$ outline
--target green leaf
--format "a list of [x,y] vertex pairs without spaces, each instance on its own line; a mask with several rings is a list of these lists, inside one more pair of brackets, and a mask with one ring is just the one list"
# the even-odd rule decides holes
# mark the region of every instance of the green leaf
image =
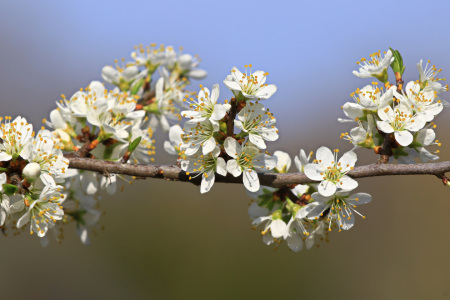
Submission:
[[391,64],[391,67],[394,72],[397,73],[397,72],[403,75],[405,68],[405,67],[403,64],[403,60],[401,55],[399,51],[398,50],[394,50],[390,47],[391,52],[392,52],[395,59]]
[[2,185],[4,193],[9,196],[11,196],[17,193],[18,189],[19,188],[15,185],[9,184],[4,184]]
[[143,137],[140,137],[136,138],[133,142],[129,144],[128,151],[131,153],[135,150],[140,143],[142,138]]

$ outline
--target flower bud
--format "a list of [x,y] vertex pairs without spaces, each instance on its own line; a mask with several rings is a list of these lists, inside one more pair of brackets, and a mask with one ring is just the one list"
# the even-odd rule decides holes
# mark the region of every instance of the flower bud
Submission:
[[277,164],[275,170],[276,173],[287,173],[291,165],[291,160],[290,156],[286,152],[280,151],[275,151],[274,156],[277,160]]
[[41,170],[40,165],[37,163],[30,163],[26,165],[22,172],[22,175],[26,178],[29,183],[33,182],[40,176]]

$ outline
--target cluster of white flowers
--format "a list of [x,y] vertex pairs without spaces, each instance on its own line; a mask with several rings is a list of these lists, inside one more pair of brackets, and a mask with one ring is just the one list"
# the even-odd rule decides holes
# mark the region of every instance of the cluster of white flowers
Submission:
[[[189,108],[183,103],[183,99],[191,94],[186,88],[191,78],[200,79],[206,77],[206,71],[197,68],[199,59],[188,54],[177,53],[172,47],[152,45],[144,49],[141,45],[131,55],[133,62],[115,62],[115,66],[105,66],[100,74],[106,83],[92,81],[87,87],[76,92],[69,98],[62,95],[56,109],[51,112],[49,120],[44,119],[44,124],[51,130],[41,129],[35,138],[32,125],[20,116],[13,121],[7,116],[1,128],[0,143],[0,226],[10,223],[18,228],[30,222],[32,232],[41,237],[42,244],[48,244],[47,232],[51,228],[59,241],[62,236],[62,228],[57,229],[59,224],[75,221],[77,231],[83,243],[89,243],[88,233],[99,227],[97,223],[101,215],[99,208],[99,189],[113,195],[118,189],[118,179],[130,182],[125,178],[115,174],[100,175],[87,171],[68,170],[68,160],[63,156],[63,152],[99,159],[127,163],[150,163],[155,152],[153,133],[159,126],[166,132],[170,129],[170,120],[181,121],[180,110]],[[105,83],[114,86],[110,89],[105,87]]]
[[[183,129],[178,126],[173,126],[169,133],[170,142],[166,142],[165,148],[168,153],[179,155],[181,162],[181,167],[188,175],[194,173],[198,176],[202,176],[201,187],[201,193],[208,192],[214,184],[215,178],[215,172],[224,177],[229,173],[236,178],[242,174],[244,186],[250,191],[255,192],[260,188],[259,180],[257,172],[266,172],[273,169],[276,164],[276,159],[263,151],[266,147],[265,141],[275,141],[278,137],[278,131],[276,127],[276,121],[272,113],[258,101],[267,99],[275,93],[277,86],[265,84],[267,73],[260,71],[251,72],[251,66],[246,66],[246,74],[241,73],[235,66],[223,82],[233,92],[234,96],[231,101],[225,100],[223,104],[218,103],[219,95],[219,85],[215,84],[210,92],[208,88],[201,86],[200,92],[194,97],[186,97],[183,101],[189,105],[189,109],[182,111],[181,115],[187,119]],[[241,132],[235,133],[235,127]]]
[[[39,236],[43,245],[49,243],[48,232],[52,232],[59,242],[63,237],[62,225],[73,221],[82,242],[88,245],[90,233],[99,229],[101,189],[112,195],[125,186],[119,187],[119,180],[129,183],[129,179],[117,174],[98,174],[88,171],[69,170],[69,161],[64,154],[110,161],[120,164],[152,162],[155,149],[152,133],[160,127],[169,134],[169,141],[165,141],[164,148],[169,154],[178,156],[178,163],[191,181],[198,177],[201,194],[210,191],[217,176],[242,177],[243,184],[253,199],[248,211],[255,229],[260,229],[265,244],[277,246],[285,240],[292,251],[299,252],[305,245],[308,250],[319,240],[328,240],[328,232],[334,228],[348,230],[354,226],[356,213],[365,219],[356,209],[358,205],[369,203],[373,199],[368,193],[353,193],[359,184],[349,176],[357,161],[356,148],[368,148],[383,156],[381,162],[387,162],[386,156],[401,163],[414,163],[417,157],[424,162],[438,160],[438,150],[432,153],[425,147],[442,144],[435,138],[433,119],[449,104],[440,97],[442,93],[448,91],[448,85],[443,86],[437,76],[441,72],[433,65],[418,63],[419,80],[408,82],[404,89],[402,77],[405,68],[400,52],[391,49],[382,55],[380,51],[372,54],[370,60],[363,59],[358,63],[360,67],[354,74],[361,78],[376,78],[384,85],[374,82],[350,94],[354,101],[341,106],[348,119],[338,119],[342,122],[357,122],[358,126],[340,136],[353,144],[354,148],[338,158],[339,150],[322,147],[317,150],[315,158],[311,163],[312,152],[307,156],[303,149],[294,160],[298,172],[304,173],[312,183],[287,185],[277,188],[261,186],[258,173],[263,172],[287,173],[291,166],[291,159],[287,153],[277,150],[272,157],[267,151],[266,143],[279,139],[275,116],[260,102],[271,97],[278,90],[274,84],[265,84],[268,73],[261,71],[252,72],[252,65],[247,66],[244,74],[234,66],[223,82],[233,95],[230,100],[219,101],[219,84],[214,84],[211,90],[201,85],[198,93],[188,92],[187,87],[192,79],[203,79],[207,72],[197,68],[200,60],[195,56],[174,51],[173,47],[158,46],[153,44],[148,47],[139,46],[131,55],[132,61],[104,67],[101,73],[104,82],[94,81],[67,98],[63,95],[45,123],[50,130],[43,127],[35,134],[33,126],[23,117],[0,119],[0,227],[4,232],[9,226],[18,230],[29,223],[30,233]],[[394,71],[396,86],[389,83],[389,67]],[[182,121],[184,116],[184,126],[170,124]],[[448,178],[444,177],[443,182],[449,186]],[[109,89],[105,87],[105,83],[114,86]]]
[[[354,101],[345,103],[342,107],[345,114],[349,119],[338,119],[342,122],[357,122],[358,126],[345,133],[341,134],[341,138],[347,139],[357,148],[363,148],[374,149],[376,153],[380,154],[384,146],[389,146],[391,159],[397,159],[399,163],[414,163],[417,157],[423,162],[433,161],[438,159],[439,150],[432,152],[424,148],[433,145],[442,145],[435,137],[434,129],[436,126],[432,120],[449,104],[440,97],[443,92],[448,91],[448,85],[444,86],[438,81],[445,80],[436,77],[441,70],[437,70],[434,65],[430,67],[426,65],[424,69],[421,61],[416,65],[419,72],[419,80],[408,82],[403,90],[402,81],[397,82],[398,86],[388,83],[388,70],[391,66],[397,78],[401,78],[404,69],[402,59],[398,51],[389,50],[381,61],[380,51],[372,54],[372,61],[362,60],[359,72],[354,71],[355,75],[362,78],[374,77],[380,80],[385,85],[380,87],[377,81],[350,94]],[[395,63],[400,64],[401,68],[394,66]]]
[[18,229],[30,223],[30,233],[41,237],[45,236],[49,229],[53,228],[56,222],[62,219],[64,214],[62,204],[65,200],[64,187],[58,184],[64,182],[69,163],[63,154],[60,148],[52,138],[51,132],[42,128],[36,135],[32,127],[23,116],[13,119],[6,116],[0,126],[0,188],[1,200],[0,226],[5,227],[13,223]]
[[[297,252],[303,248],[304,243],[309,250],[314,244],[316,239],[328,241],[328,233],[333,228],[339,228],[339,231],[349,229],[355,224],[354,213],[361,214],[355,210],[357,205],[365,204],[371,201],[371,195],[364,193],[348,194],[358,186],[357,182],[345,175],[356,163],[356,154],[351,151],[347,152],[338,161],[337,156],[338,151],[333,152],[324,146],[317,150],[315,162],[310,163],[311,154],[307,157],[303,149],[295,159],[295,163],[299,172],[304,172],[306,176],[312,180],[322,182],[311,184],[288,186],[276,189],[262,186],[257,192],[249,193],[253,200],[248,211],[249,215],[253,222],[254,228],[260,228],[263,241],[266,245],[274,244],[276,249],[284,240],[292,251]],[[291,159],[288,154],[277,150],[274,154],[277,159],[276,173],[287,173],[291,165]]]

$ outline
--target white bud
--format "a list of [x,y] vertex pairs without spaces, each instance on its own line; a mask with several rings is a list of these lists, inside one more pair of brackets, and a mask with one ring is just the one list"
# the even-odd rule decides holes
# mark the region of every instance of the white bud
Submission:
[[22,174],[29,182],[33,182],[40,176],[41,170],[40,165],[37,163],[30,163],[26,165],[22,172]]
[[280,151],[275,151],[274,156],[277,160],[276,171],[279,173],[287,173],[291,165],[291,160],[290,156],[286,152]]

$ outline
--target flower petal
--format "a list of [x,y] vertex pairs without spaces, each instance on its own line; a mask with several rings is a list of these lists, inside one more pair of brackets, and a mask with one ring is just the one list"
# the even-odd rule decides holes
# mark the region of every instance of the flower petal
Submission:
[[336,192],[337,188],[335,184],[327,180],[323,180],[319,185],[318,190],[320,194],[326,197],[329,196],[333,195]]
[[397,142],[402,146],[406,146],[410,145],[413,141],[413,136],[409,131],[405,130],[401,131],[395,131],[394,135]]
[[344,175],[340,180],[337,186],[343,190],[348,191],[355,189],[358,185],[358,182],[355,180],[346,175]]
[[245,169],[243,173],[243,182],[245,187],[251,192],[255,192],[259,190],[260,186],[259,179],[256,171]]
[[317,164],[311,164],[313,163],[305,165],[304,168],[304,172],[307,177],[312,180],[321,181],[323,180],[324,175],[322,175],[320,174],[324,172],[324,168],[321,166]]

